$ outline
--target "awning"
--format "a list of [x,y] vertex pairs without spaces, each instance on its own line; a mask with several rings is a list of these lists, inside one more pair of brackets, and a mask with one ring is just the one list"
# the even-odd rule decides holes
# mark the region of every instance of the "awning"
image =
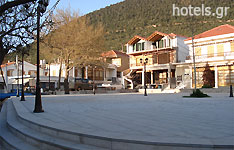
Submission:
[[[22,78],[21,80],[20,78],[18,83],[17,79],[13,79],[11,83],[12,84],[19,84],[17,83],[22,84]],[[32,78],[28,78],[24,79],[23,83],[25,84],[29,82],[30,79],[34,79]]]

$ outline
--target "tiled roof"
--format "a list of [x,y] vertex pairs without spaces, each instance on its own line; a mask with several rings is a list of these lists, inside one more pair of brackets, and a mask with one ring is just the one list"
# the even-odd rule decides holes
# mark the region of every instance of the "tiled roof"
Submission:
[[2,68],[6,67],[6,64],[8,66],[16,63],[14,62],[8,62],[8,63],[1,65],[1,69]]
[[147,39],[149,41],[157,41],[155,40],[160,39],[165,36],[167,36],[169,35],[158,31],[156,31],[150,35]]
[[104,53],[102,53],[102,57],[117,58],[115,57],[126,56],[128,57],[129,56],[125,53],[119,51],[113,50],[109,50],[111,51],[108,51]]
[[131,45],[132,45],[136,43],[141,40],[148,40],[146,38],[136,35],[127,43]]
[[[203,38],[215,36],[227,34],[234,33],[234,26],[228,25],[230,24],[224,24],[226,25],[222,25],[209,30],[194,36],[194,39],[198,39]],[[184,41],[186,41],[192,40],[192,37],[188,38]]]
[[127,44],[133,45],[134,44],[141,40],[150,41],[155,41],[159,40],[165,36],[170,36],[168,37],[175,38],[177,36],[183,37],[187,38],[187,37],[172,33],[168,34],[157,31],[156,31],[149,36],[150,37],[144,38],[142,37],[137,35],[135,36],[130,40],[129,41]]

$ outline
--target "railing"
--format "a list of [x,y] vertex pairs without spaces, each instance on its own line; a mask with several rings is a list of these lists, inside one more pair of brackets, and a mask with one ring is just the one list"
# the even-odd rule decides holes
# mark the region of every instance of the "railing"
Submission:
[[131,52],[127,54],[131,54],[138,53],[145,52],[158,51],[168,49],[172,49],[172,46],[168,46],[162,47],[158,48],[160,47],[154,47],[156,46],[152,47],[149,49],[142,50],[136,51],[134,50]]
[[[195,56],[195,60],[200,60],[210,58],[218,58],[223,57],[223,59],[229,59],[227,58],[233,56],[234,58],[234,52],[223,52],[225,53],[220,53],[208,54],[197,56]],[[188,56],[187,55],[186,60],[193,60],[193,56]]]

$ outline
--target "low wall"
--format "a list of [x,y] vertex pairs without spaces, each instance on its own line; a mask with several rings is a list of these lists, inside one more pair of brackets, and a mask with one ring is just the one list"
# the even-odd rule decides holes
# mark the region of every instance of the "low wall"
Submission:
[[[207,93],[230,93],[230,87],[228,86],[224,86],[226,87],[212,88],[199,88],[202,92]],[[181,89],[181,92],[186,93],[192,93],[193,89]]]

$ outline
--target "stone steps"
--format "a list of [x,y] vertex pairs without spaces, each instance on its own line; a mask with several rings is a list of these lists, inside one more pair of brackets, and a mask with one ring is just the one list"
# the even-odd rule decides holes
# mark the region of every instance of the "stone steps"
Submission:
[[2,110],[0,114],[0,145],[1,150],[39,150],[38,148],[32,145],[27,143],[27,142],[20,138],[16,136],[11,132],[7,126],[7,101],[3,106]]
[[32,128],[30,128],[23,123],[18,120],[17,115],[14,106],[13,106],[11,101],[8,102],[7,121],[7,125],[11,132],[19,138],[22,139],[28,143],[37,147],[40,149],[45,150],[65,150],[63,149],[70,150],[105,150],[104,148],[100,148],[93,146],[83,144],[79,144],[81,143],[77,140],[75,143],[75,140],[71,141],[70,139],[66,139],[64,138],[62,139],[55,135],[56,136],[52,136],[45,133],[47,132],[41,132]]

